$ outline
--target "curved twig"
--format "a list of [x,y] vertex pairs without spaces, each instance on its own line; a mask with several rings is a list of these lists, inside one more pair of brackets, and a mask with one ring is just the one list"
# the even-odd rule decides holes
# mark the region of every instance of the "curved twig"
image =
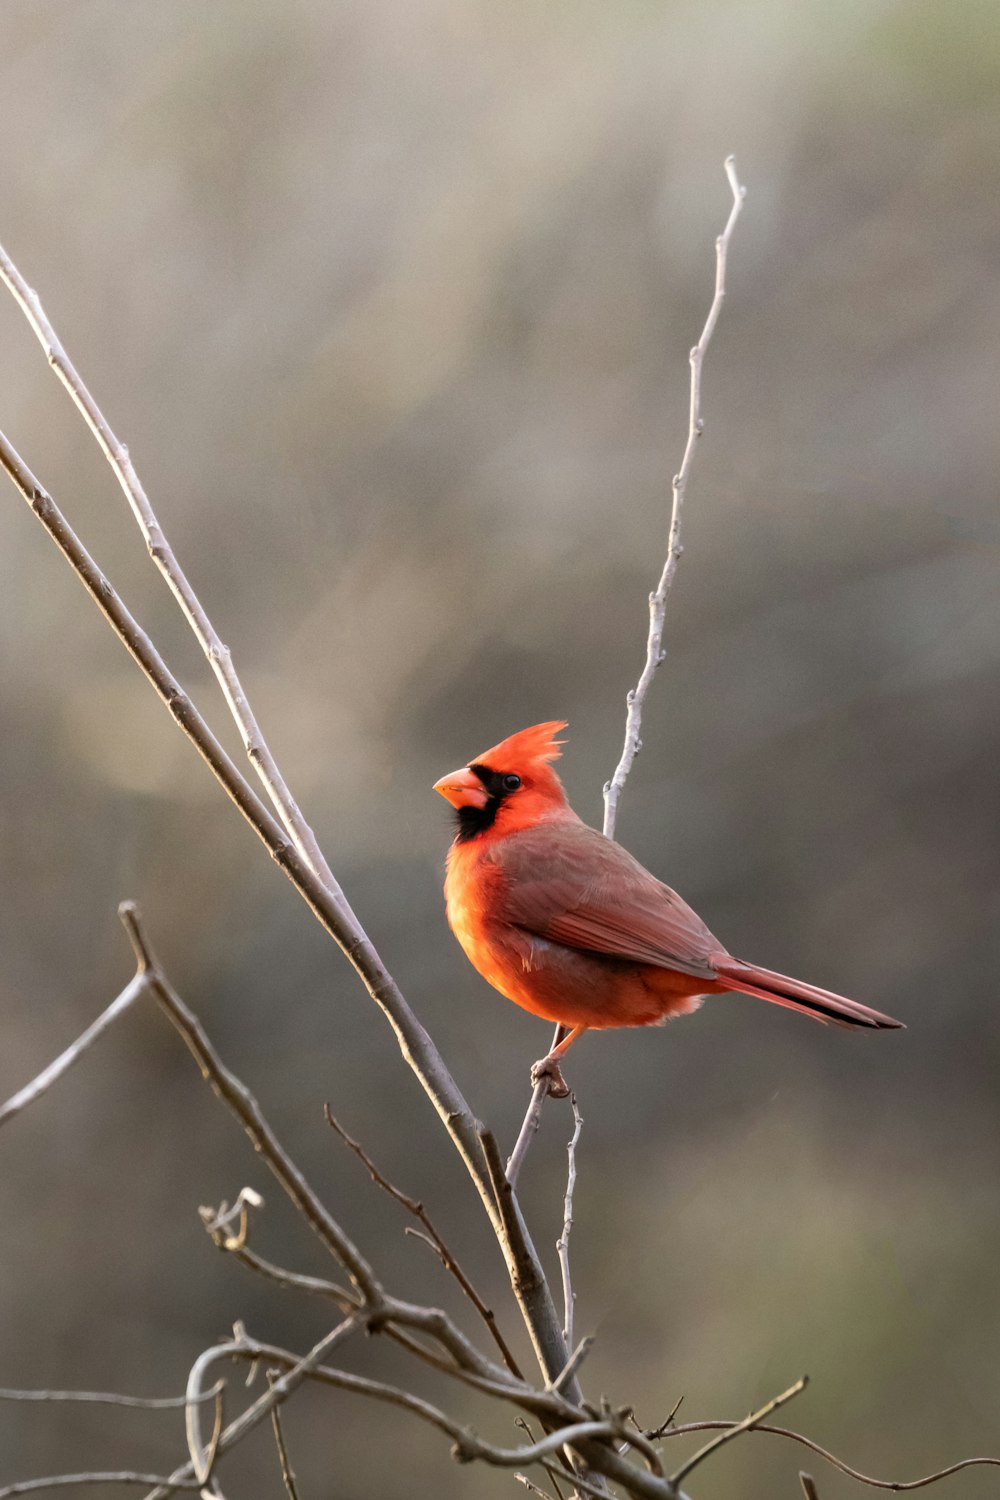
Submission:
[[762,1419],[800,1394],[808,1384],[808,1376],[803,1376],[784,1392],[768,1401],[764,1406],[710,1440],[671,1475],[672,1482],[676,1485],[714,1452],[743,1432],[753,1430]]
[[645,661],[636,686],[627,695],[627,712],[624,744],[618,764],[604,791],[605,808],[603,830],[608,837],[614,836],[619,799],[636,756],[641,748],[641,722],[645,698],[663,656],[662,643],[666,601],[681,553],[680,539],[682,510],[696,445],[705,427],[701,414],[701,373],[704,356],[713,334],[725,296],[726,263],[729,244],[747,191],[738,181],[734,156],[725,160],[725,170],[733,196],[733,203],[725,228],[716,241],[716,274],[714,295],[701,336],[690,352],[690,389],[688,434],[681,465],[672,483],[672,502],[666,560],[656,590],[648,596],[650,617]]
[[137,973],[126,987],[80,1036],[28,1084],[9,1099],[0,1109],[0,1126],[43,1095],[125,1011],[129,1009],[147,988],[144,974]]
[[[967,1468],[986,1466],[1000,1467],[1000,1457],[974,1457],[962,1460],[913,1481],[897,1481],[881,1480],[867,1475],[848,1464],[810,1438],[793,1430],[760,1422],[748,1431],[786,1438],[803,1446],[823,1459],[845,1475],[869,1487],[894,1492],[906,1492],[926,1487]],[[668,1438],[694,1432],[734,1428],[740,1425],[719,1420],[705,1421],[681,1424],[666,1431],[662,1436]]]

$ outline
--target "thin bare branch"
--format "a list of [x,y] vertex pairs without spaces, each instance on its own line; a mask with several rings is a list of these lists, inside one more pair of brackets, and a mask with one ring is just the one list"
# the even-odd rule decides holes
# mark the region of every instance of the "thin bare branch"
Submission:
[[[533,1087],[531,1099],[514,1147],[506,1165],[506,1176],[512,1186],[516,1186],[525,1158],[539,1126],[542,1108],[549,1091],[549,1077],[542,1077]],[[562,1028],[557,1026],[554,1046],[558,1044]]]
[[558,1393],[567,1380],[571,1378],[578,1370],[589,1353],[595,1341],[594,1335],[586,1335],[577,1345],[567,1362],[566,1366],[553,1381],[547,1383],[546,1390]]
[[249,1089],[223,1063],[199,1021],[172,988],[148,943],[136,904],[123,901],[118,910],[136,954],[137,961],[159,1005],[190,1050],[210,1088],[240,1122],[254,1146],[294,1204],[330,1252],[342,1263],[364,1298],[371,1306],[381,1306],[383,1290],[367,1260],[326,1208],[278,1140]]
[[146,982],[143,974],[136,974],[125,988],[87,1029],[58,1057],[45,1068],[28,1084],[9,1099],[0,1109],[0,1126],[43,1095],[87,1050],[116,1020],[130,1008],[146,989]]
[[725,228],[716,241],[716,272],[714,296],[700,338],[690,353],[690,387],[688,435],[681,465],[672,483],[672,502],[666,559],[657,588],[649,597],[649,624],[645,662],[636,686],[627,695],[627,716],[623,749],[616,769],[604,789],[604,833],[611,838],[614,834],[619,800],[636,756],[641,748],[641,720],[647,693],[663,656],[662,642],[666,602],[682,549],[680,543],[682,511],[697,442],[705,427],[701,414],[701,377],[703,360],[714,331],[726,293],[725,280],[729,245],[747,190],[739,183],[734,157],[726,158],[725,169],[733,197],[733,203]]
[[325,1116],[330,1126],[365,1166],[374,1182],[410,1213],[424,1227],[425,1235],[408,1228],[407,1233],[415,1235],[430,1245],[446,1270],[453,1276],[486,1325],[499,1350],[508,1369],[519,1379],[524,1380],[523,1374],[499,1328],[494,1313],[486,1304],[475,1288],[430,1218],[423,1204],[392,1184],[376,1166],[363,1147],[347,1133],[333,1115],[327,1102],[324,1107]]
[[[847,1476],[868,1487],[894,1492],[912,1491],[929,1486],[968,1468],[985,1466],[1000,1467],[1000,1457],[974,1457],[962,1460],[913,1481],[881,1480],[868,1475],[848,1464],[810,1438],[793,1430],[760,1422],[748,1431],[777,1436],[799,1443]],[[729,1429],[741,1425],[719,1420],[707,1420],[677,1425],[663,1435],[668,1438],[698,1431]]]
[[[189,1403],[186,1395],[167,1398],[144,1398],[115,1393],[47,1389],[21,1390],[0,1388],[0,1401],[105,1404],[128,1408],[159,1410],[183,1408]],[[222,1388],[224,1382],[219,1382],[201,1396],[202,1401],[214,1400]]]
[[[429,1402],[399,1387],[324,1365],[313,1369],[310,1378],[405,1409],[443,1432],[453,1440],[453,1456],[461,1463],[481,1460],[498,1467],[517,1467],[533,1463],[562,1448],[595,1439],[611,1440],[618,1434],[615,1422],[608,1418],[582,1421],[559,1427],[533,1443],[515,1448],[506,1448],[491,1444]],[[222,1347],[226,1353],[237,1351],[242,1358],[287,1361],[291,1357],[287,1351],[250,1339],[239,1345]],[[600,1449],[602,1456],[617,1458],[613,1450]],[[629,1478],[641,1475],[641,1471],[628,1468]],[[666,1493],[661,1484],[655,1494]]]
[[263,736],[237,674],[229,648],[224,645],[170,547],[134,467],[128,449],[115,434],[50,324],[35,290],[31,289],[5,250],[0,245],[0,281],[4,282],[21,308],[47,356],[47,360],[70,395],[108,461],[130,505],[152,559],[166,581],[208,660],[239,730],[248,755],[286,831],[312,872],[336,895],[340,890],[320,849],[315,836],[285,782]]
[[[567,1357],[555,1305],[539,1259],[525,1230],[517,1251],[507,1240],[479,1143],[476,1119],[428,1033],[414,1014],[348,903],[337,899],[315,875],[230,758],[153,645],[77,537],[52,499],[4,435],[0,432],[0,463],[184,732],[325,929],[334,938],[392,1027],[402,1054],[424,1088],[468,1170],[492,1224],[542,1372],[547,1379],[564,1366]],[[525,1275],[525,1255],[530,1259],[530,1274]]]
[[223,1244],[223,1238],[213,1235],[213,1240],[220,1249],[227,1250],[242,1264],[269,1280],[283,1287],[325,1297],[336,1302],[342,1311],[348,1311],[360,1305],[357,1297],[345,1288],[325,1279],[292,1271],[274,1264],[258,1254],[245,1244],[237,1248]]
[[808,1376],[803,1376],[784,1392],[769,1401],[761,1408],[708,1442],[671,1475],[672,1482],[676,1485],[714,1452],[740,1434],[753,1429],[760,1421],[804,1391],[808,1384]]
[[800,1471],[799,1478],[804,1500],[820,1500],[817,1488],[812,1476],[804,1471]]
[[[271,1422],[284,1486],[289,1500],[299,1500],[295,1474],[292,1468],[286,1447],[280,1414],[280,1407],[276,1405],[271,1410]],[[267,1378],[269,1385],[273,1384],[279,1373],[275,1370],[267,1370]]]
[[575,1295],[572,1284],[569,1250],[573,1219],[573,1205],[577,1174],[576,1165],[576,1151],[582,1130],[583,1120],[579,1110],[575,1093],[571,1097],[574,1122],[574,1129],[567,1146],[568,1165],[566,1190],[564,1200],[564,1219],[562,1232],[557,1242],[557,1249],[561,1270],[564,1304],[563,1337],[568,1349],[573,1347],[573,1330]]
[[25,1494],[65,1487],[95,1486],[105,1484],[115,1484],[141,1486],[171,1486],[166,1493],[171,1494],[178,1490],[197,1490],[201,1487],[199,1482],[190,1478],[178,1482],[165,1477],[130,1470],[120,1471],[90,1471],[73,1474],[67,1473],[21,1481],[0,1488],[0,1500],[10,1500]]
[[529,1494],[540,1497],[540,1500],[555,1500],[547,1492],[535,1484],[525,1475],[517,1472],[514,1476],[516,1481],[522,1484]]

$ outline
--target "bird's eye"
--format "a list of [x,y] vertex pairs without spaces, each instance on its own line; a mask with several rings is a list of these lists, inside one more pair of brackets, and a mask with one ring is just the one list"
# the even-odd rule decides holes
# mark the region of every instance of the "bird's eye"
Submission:
[[521,779],[515,772],[504,775],[502,783],[503,787],[506,792],[512,792],[517,790],[521,785]]

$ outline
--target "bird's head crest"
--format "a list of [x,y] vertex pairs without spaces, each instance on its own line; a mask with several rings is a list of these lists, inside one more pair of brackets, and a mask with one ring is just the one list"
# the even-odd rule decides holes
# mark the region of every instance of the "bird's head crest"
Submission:
[[510,736],[476,758],[476,763],[500,770],[507,770],[521,766],[539,765],[558,759],[562,753],[560,746],[564,741],[557,739],[555,735],[568,727],[566,721],[550,721],[526,728]]

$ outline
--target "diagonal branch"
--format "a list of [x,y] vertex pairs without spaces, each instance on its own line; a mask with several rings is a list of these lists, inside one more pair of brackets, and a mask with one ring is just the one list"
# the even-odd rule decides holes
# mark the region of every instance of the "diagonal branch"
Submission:
[[705,428],[701,413],[701,375],[704,356],[713,334],[726,293],[725,282],[728,247],[747,192],[737,177],[734,157],[725,160],[725,170],[734,199],[725,228],[716,241],[716,274],[714,295],[701,336],[690,352],[690,391],[688,436],[680,468],[672,483],[672,502],[666,560],[656,589],[649,597],[649,624],[645,662],[635,688],[628,692],[625,738],[620,759],[611,779],[604,787],[605,809],[603,831],[609,838],[614,836],[619,799],[641,744],[641,723],[645,698],[663,656],[662,643],[666,601],[682,549],[680,543],[682,511],[697,442]]
[[57,336],[35,291],[29,286],[5,250],[0,245],[0,280],[7,286],[39,340],[51,366],[76,405],[110,465],[130,505],[154,563],[165,578],[208,661],[240,732],[248,755],[286,831],[305,862],[335,896],[342,895],[312,831],[285,782],[257,722],[236,671],[229,648],[224,645],[168,543],[134,467],[128,449],[115,434]]
[[[189,739],[325,929],[334,938],[391,1025],[403,1056],[422,1084],[470,1174],[492,1224],[543,1374],[548,1378],[565,1365],[566,1354],[554,1301],[535,1249],[525,1228],[516,1255],[499,1215],[480,1146],[476,1120],[430,1036],[414,1014],[346,900],[339,900],[315,875],[237,768],[153,645],[73,531],[51,497],[1,432],[0,463]],[[579,1389],[567,1393],[579,1400]]]
[[125,988],[87,1029],[58,1057],[38,1074],[33,1080],[9,1099],[0,1109],[0,1126],[43,1095],[86,1051],[144,992],[148,983],[143,973],[137,973]]
[[808,1385],[808,1377],[803,1376],[784,1392],[769,1401],[758,1410],[709,1441],[674,1472],[671,1479],[676,1486],[695,1468],[719,1448],[742,1433],[754,1429],[760,1421],[801,1393]]
[[172,988],[147,941],[135,903],[123,902],[118,910],[136,954],[140,975],[144,975],[156,1000],[189,1049],[213,1091],[239,1120],[254,1146],[304,1218],[332,1254],[345,1268],[367,1304],[380,1309],[384,1300],[382,1288],[367,1260],[326,1208],[277,1139],[250,1090],[223,1064],[199,1021]]

